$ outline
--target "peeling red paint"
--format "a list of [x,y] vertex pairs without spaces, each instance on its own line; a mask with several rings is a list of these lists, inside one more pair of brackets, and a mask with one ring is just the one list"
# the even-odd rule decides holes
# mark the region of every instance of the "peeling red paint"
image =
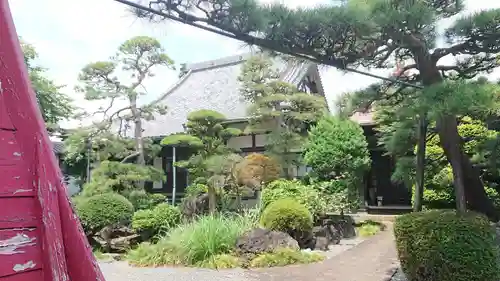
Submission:
[[35,96],[30,83],[7,0],[0,0],[0,281],[100,281],[104,279],[81,227],[80,223],[74,212],[62,180],[62,176],[48,137]]

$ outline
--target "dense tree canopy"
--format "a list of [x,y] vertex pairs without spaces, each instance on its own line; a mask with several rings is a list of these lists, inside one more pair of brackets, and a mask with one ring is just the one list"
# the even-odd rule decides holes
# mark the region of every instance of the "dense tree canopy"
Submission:
[[[456,80],[472,78],[481,73],[490,71],[497,66],[500,49],[500,9],[491,9],[464,16],[460,15],[444,33],[448,46],[438,46],[438,25],[442,19],[453,17],[463,10],[463,0],[348,0],[341,4],[324,5],[309,9],[291,9],[282,4],[261,5],[255,0],[191,1],[187,0],[169,1],[148,1],[153,9],[178,16],[186,21],[207,24],[227,32],[243,41],[271,48],[279,52],[303,56],[315,61],[340,67],[359,66],[391,68],[398,62],[403,65],[396,75],[402,80],[421,84],[425,89],[421,92],[435,97],[443,92],[439,104],[457,104],[453,99],[458,100],[476,91],[469,90],[482,86],[459,81],[458,91],[451,91],[452,82],[442,84],[444,79]],[[487,197],[478,171],[462,149],[456,113],[444,106],[435,111],[436,130],[440,138],[440,144],[453,170],[454,182],[459,210],[464,210],[466,201],[470,208],[483,212],[496,221],[500,217]],[[373,88],[370,95],[365,97],[365,104],[371,104],[377,100],[383,100],[404,92],[398,84],[384,83]],[[448,56],[456,59],[455,63],[443,64],[440,60]],[[402,95],[402,100],[418,98],[425,95]],[[138,16],[146,17],[152,15],[144,12],[137,12]],[[419,115],[425,115],[425,111],[421,108]],[[474,99],[466,98],[466,102]]]

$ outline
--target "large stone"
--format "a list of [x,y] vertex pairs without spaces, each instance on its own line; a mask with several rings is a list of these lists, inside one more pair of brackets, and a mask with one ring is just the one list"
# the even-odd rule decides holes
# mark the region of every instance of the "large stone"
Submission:
[[123,253],[130,249],[133,246],[137,244],[141,241],[141,236],[128,227],[119,225],[105,227],[94,236],[94,241],[98,243],[105,252],[116,253]]
[[338,233],[342,239],[356,237],[355,223],[352,217],[347,215],[333,215],[326,219],[323,219],[321,225],[324,226],[328,226],[335,229]]
[[252,255],[259,254],[267,252],[271,252],[279,248],[289,248],[298,250],[299,248],[298,242],[286,233],[275,231],[273,231],[261,228],[256,228],[246,233],[237,239],[236,246],[236,250],[239,254],[243,255],[252,254]]
[[330,245],[334,245],[339,244],[340,240],[341,240],[341,236],[338,230],[332,225],[326,225],[322,226],[317,226],[313,228],[312,232],[312,236],[313,236],[315,240],[315,244],[314,249],[319,250],[328,250],[328,246]]
[[188,198],[186,198],[183,202],[181,206],[181,211],[184,217],[190,219],[197,216],[202,215],[208,212],[209,208],[209,197],[207,193],[206,193]]

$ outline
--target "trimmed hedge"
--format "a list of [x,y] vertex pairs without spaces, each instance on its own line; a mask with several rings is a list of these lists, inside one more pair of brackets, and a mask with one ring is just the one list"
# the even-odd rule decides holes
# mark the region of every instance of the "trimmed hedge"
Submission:
[[182,216],[180,210],[176,207],[166,203],[163,203],[158,205],[152,209],[146,210],[140,210],[135,212],[132,219],[132,225],[133,229],[144,232],[146,232],[151,236],[165,232],[178,225],[181,221]]
[[131,202],[123,196],[115,193],[106,193],[89,197],[89,198],[81,201],[75,206],[77,214],[78,214],[83,227],[88,232],[95,232],[107,226],[120,223],[129,223],[134,213],[134,208]]
[[310,212],[305,206],[291,198],[286,198],[275,201],[265,208],[261,216],[261,220],[260,221],[262,226],[267,229],[285,232],[291,234],[303,231],[308,231],[312,229],[313,225],[313,218]]
[[464,214],[458,214],[452,210],[435,210],[426,212],[412,213],[398,217],[395,222],[394,229],[398,254],[402,268],[409,280],[416,281],[487,281],[500,280],[499,255],[498,249],[495,243],[495,233],[486,217],[472,212]]

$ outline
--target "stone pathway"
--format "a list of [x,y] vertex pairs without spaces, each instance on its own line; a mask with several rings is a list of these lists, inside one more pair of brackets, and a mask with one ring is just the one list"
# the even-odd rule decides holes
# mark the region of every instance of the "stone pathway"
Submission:
[[276,268],[253,270],[259,273],[259,280],[266,281],[367,281],[381,281],[390,280],[398,264],[397,256],[395,248],[392,227],[388,227],[385,231],[374,237],[363,242],[356,247],[346,251],[338,256],[319,263],[307,265],[300,265],[281,268]]
[[168,281],[172,280],[179,281],[203,280],[216,281],[331,281],[382,281],[389,280],[397,264],[397,259],[391,226],[389,226],[385,231],[363,242],[358,245],[320,263],[305,265],[296,265],[287,267],[245,270],[241,269],[223,270],[217,271],[213,270],[189,268],[133,268],[124,262],[102,263],[101,268],[107,281]]

